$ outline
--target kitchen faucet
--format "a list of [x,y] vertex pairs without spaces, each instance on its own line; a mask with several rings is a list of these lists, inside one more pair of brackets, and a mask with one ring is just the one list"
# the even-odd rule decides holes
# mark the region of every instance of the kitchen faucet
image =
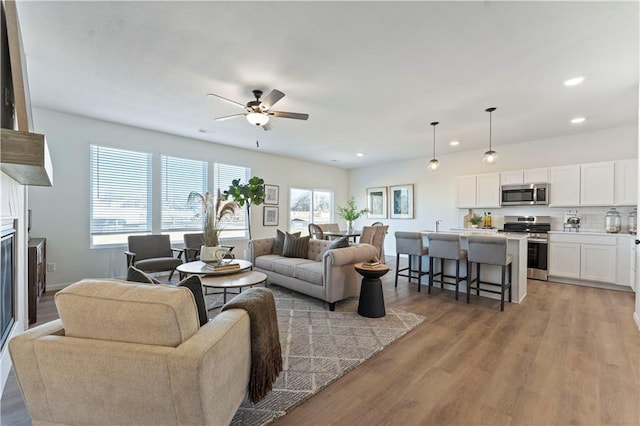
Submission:
[[439,226],[442,221],[443,220],[436,220],[435,225],[435,231],[436,233],[439,232]]

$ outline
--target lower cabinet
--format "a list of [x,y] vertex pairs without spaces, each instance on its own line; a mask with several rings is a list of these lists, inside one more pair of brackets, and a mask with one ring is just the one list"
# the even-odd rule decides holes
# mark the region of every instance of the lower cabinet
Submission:
[[549,276],[553,277],[606,283],[624,286],[633,286],[630,281],[632,266],[630,262],[631,239],[626,237],[614,235],[587,235],[555,233],[549,233]]

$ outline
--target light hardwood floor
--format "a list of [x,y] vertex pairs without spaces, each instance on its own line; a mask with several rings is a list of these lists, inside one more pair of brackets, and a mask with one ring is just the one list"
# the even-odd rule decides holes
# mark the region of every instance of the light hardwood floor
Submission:
[[[426,316],[427,321],[364,364],[349,373],[277,421],[274,425],[469,425],[473,424],[494,425],[640,425],[640,334],[633,320],[634,294],[616,291],[529,280],[529,293],[523,304],[506,304],[504,313],[499,311],[499,301],[472,296],[472,303],[467,305],[463,297],[456,303],[452,292],[434,289],[431,296],[400,277],[398,288],[393,287],[393,271],[383,277],[386,304]],[[2,397],[2,425],[30,425],[13,373]],[[39,309],[39,321],[45,321],[56,317],[51,295],[46,295]]]

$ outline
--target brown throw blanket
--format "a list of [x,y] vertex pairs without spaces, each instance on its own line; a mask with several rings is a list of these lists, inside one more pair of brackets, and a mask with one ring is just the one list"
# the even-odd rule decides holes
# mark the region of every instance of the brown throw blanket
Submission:
[[251,348],[251,370],[249,384],[249,398],[252,403],[256,403],[263,399],[272,388],[273,383],[282,370],[282,360],[276,311],[273,294],[269,289],[258,287],[248,289],[235,297],[222,307],[222,311],[229,309],[237,308],[246,310],[250,318]]

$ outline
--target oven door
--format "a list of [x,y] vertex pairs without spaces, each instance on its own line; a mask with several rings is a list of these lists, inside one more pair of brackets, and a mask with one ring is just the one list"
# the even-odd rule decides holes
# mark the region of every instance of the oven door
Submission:
[[528,242],[527,275],[528,278],[547,281],[548,271],[548,241],[544,239],[529,238]]

